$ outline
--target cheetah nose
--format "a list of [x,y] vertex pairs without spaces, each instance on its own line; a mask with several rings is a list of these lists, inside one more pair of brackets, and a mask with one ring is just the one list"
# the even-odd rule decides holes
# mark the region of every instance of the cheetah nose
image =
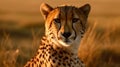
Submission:
[[72,34],[69,32],[64,32],[62,35],[66,38],[67,38]]

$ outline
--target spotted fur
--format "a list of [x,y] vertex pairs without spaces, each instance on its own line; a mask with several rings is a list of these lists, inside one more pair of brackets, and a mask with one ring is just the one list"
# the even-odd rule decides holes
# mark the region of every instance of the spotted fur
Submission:
[[87,21],[87,18],[90,10],[90,6],[91,5],[87,4],[81,7],[67,6],[68,5],[61,6],[54,8],[53,8],[47,4],[42,4],[40,8],[41,12],[44,17],[45,21],[45,36],[41,39],[41,43],[40,45],[37,53],[36,56],[29,61],[27,63],[24,67],[84,67],[84,65],[81,61],[77,55],[78,48],[82,37],[85,32],[85,25]]

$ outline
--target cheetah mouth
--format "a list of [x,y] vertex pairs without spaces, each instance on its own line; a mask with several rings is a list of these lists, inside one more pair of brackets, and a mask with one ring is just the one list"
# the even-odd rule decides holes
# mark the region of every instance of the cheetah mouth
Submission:
[[70,39],[66,38],[65,39],[61,38],[58,38],[58,40],[60,40],[66,43],[70,42]]
[[73,41],[69,39],[60,39],[59,42],[60,43],[64,46],[68,47],[69,46],[73,43]]
[[64,41],[65,43],[69,43],[71,41],[69,39],[65,39]]
[[62,45],[69,46],[72,44],[73,44],[74,40],[75,40],[74,37],[69,38],[59,37],[58,38],[58,42],[62,44]]

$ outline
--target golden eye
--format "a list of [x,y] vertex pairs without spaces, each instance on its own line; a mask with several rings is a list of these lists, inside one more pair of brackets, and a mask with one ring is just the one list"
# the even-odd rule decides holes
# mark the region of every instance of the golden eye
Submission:
[[73,18],[72,21],[72,23],[78,22],[79,20],[79,18]]
[[55,18],[54,21],[54,22],[59,23],[61,22],[59,18]]

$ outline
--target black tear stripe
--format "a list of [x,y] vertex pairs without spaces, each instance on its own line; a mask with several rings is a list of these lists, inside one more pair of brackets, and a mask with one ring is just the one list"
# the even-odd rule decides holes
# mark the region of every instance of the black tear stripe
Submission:
[[60,26],[58,30],[60,30],[61,26],[61,8],[59,8],[59,17],[58,17],[60,20],[60,24],[59,22]]
[[85,32],[85,28],[82,22],[80,22],[80,23],[82,27],[82,31],[80,31],[81,35],[82,33],[81,38],[83,38]]
[[[75,30],[73,26],[74,23],[72,23],[72,27],[75,33],[74,41],[76,39],[77,35]],[[72,18],[73,18],[73,7],[72,9]],[[72,20],[72,19],[71,19],[71,20]]]
[[[82,21],[80,23],[82,27],[82,31],[80,31],[81,32],[81,34],[84,34],[85,31],[85,28],[83,24]],[[83,32],[82,32],[83,31]]]
[[58,29],[57,34],[57,36],[61,28],[61,8],[59,8],[59,14],[60,24],[59,22],[60,25]]

